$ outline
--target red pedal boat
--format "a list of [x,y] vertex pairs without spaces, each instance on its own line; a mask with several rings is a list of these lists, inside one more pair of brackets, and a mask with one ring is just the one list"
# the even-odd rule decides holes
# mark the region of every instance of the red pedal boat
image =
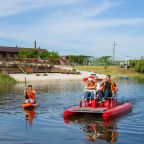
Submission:
[[132,110],[132,104],[130,103],[118,103],[116,98],[114,97],[108,99],[106,99],[105,102],[101,103],[98,103],[98,100],[92,100],[90,104],[88,100],[86,101],[84,106],[83,107],[80,103],[80,106],[70,108],[64,111],[64,117],[67,117],[75,115],[83,114],[87,113],[88,114],[94,114],[98,116],[100,115],[101,116],[105,119],[117,117],[126,113]]

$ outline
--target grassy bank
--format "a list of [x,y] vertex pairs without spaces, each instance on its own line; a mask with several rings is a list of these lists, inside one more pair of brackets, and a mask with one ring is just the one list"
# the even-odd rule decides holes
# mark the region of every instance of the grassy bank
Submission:
[[11,84],[17,83],[16,82],[16,80],[15,80],[8,75],[4,73],[0,73],[0,85]]
[[[141,74],[137,72],[134,71],[134,69],[127,69],[121,68],[117,66],[109,66],[105,68],[104,66],[76,66],[75,68],[79,70],[87,71],[97,73],[104,74],[108,75],[107,74],[114,76],[119,76],[123,75],[128,76],[132,78],[141,77]],[[144,73],[142,77],[143,79],[144,77]]]

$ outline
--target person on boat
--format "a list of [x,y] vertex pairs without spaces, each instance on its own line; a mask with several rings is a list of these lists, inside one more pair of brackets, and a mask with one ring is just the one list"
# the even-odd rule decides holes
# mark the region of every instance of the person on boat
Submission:
[[87,82],[86,85],[84,92],[84,101],[88,100],[86,99],[93,100],[94,99],[96,92],[96,84],[95,80],[90,77],[89,77]]
[[116,87],[115,81],[114,83],[111,79],[111,76],[109,75],[107,75],[105,79],[106,79],[105,82],[102,83],[102,90],[104,94],[104,98],[106,98],[114,96],[118,90],[117,85]]
[[99,80],[96,76],[95,80],[96,82],[96,98],[98,98],[99,102],[100,103],[104,102],[104,92],[103,94],[101,83],[102,85],[100,78]]
[[30,85],[26,88],[25,92],[27,97],[26,102],[27,103],[32,103],[32,104],[36,103],[35,96],[35,91],[32,87],[32,85]]
[[27,86],[24,91],[25,97],[25,103],[30,103],[30,101],[27,90]]

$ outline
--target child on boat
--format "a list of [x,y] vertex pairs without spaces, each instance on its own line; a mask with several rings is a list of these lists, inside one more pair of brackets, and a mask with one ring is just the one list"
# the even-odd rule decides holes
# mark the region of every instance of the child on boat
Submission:
[[85,102],[88,98],[89,99],[91,103],[91,100],[96,99],[98,99],[100,103],[104,101],[104,97],[101,85],[102,81],[101,83],[101,79],[99,79],[96,75],[95,78],[91,78],[91,76],[90,76],[87,81],[86,84],[86,86],[84,92],[84,100]]
[[95,96],[96,92],[96,85],[95,80],[89,77],[87,82],[86,85],[84,92],[84,100],[86,101],[88,99],[93,100]]
[[30,85],[25,89],[24,94],[25,92],[25,100],[26,98],[25,103],[29,103],[33,104],[36,103],[35,98],[35,91],[32,87],[32,85]]

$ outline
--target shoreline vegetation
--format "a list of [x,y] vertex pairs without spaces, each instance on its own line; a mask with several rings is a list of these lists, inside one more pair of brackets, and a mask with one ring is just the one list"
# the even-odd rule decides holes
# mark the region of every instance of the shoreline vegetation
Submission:
[[2,85],[15,84],[17,81],[13,78],[7,74],[5,73],[0,73],[0,83],[1,87]]
[[107,75],[110,75],[114,77],[118,77],[117,78],[122,76],[126,76],[130,78],[140,78],[144,79],[144,74],[139,73],[137,72],[132,68],[129,69],[121,68],[118,66],[106,66],[108,67],[102,66],[76,66],[75,68],[78,70],[86,71],[96,73]]
[[[83,78],[88,76],[94,73],[96,73],[96,74],[99,78],[103,78],[104,76],[108,74],[112,76],[114,78],[119,78],[122,76],[126,76],[130,78],[144,79],[144,74],[139,73],[135,71],[135,70],[131,68],[131,69],[120,68],[119,66],[106,66],[108,67],[102,66],[75,66],[76,71],[80,72],[82,74],[78,75],[71,74],[53,73],[48,73],[45,75],[40,73],[38,77],[36,74],[11,74],[9,75],[5,73],[0,73],[0,83],[1,85],[10,84],[14,84],[17,82],[25,82],[25,77],[27,81],[28,82],[43,81],[60,80],[71,80],[69,81],[76,80],[82,80]],[[66,67],[69,68],[70,70],[70,67]]]

